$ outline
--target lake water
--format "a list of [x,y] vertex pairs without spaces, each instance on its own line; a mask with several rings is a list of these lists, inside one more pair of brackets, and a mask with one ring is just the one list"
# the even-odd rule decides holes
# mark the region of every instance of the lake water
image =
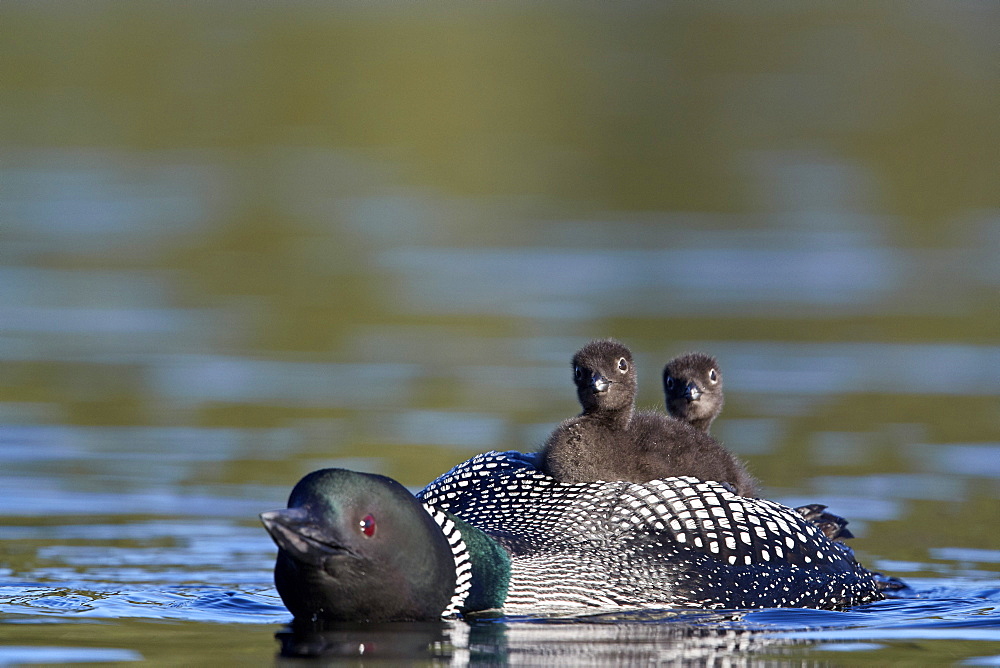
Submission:
[[[240,3],[5,3],[1,6],[0,167],[0,664],[148,661],[172,666],[283,662],[278,653],[433,664],[1000,665],[1000,166],[995,127],[1000,114],[999,11],[993,3],[912,3],[904,7],[695,6],[423,5],[295,3],[272,8]],[[415,490],[472,454],[492,449],[534,450],[558,421],[577,412],[568,360],[586,340],[617,336],[636,353],[642,407],[663,406],[659,370],[674,354],[700,349],[720,359],[728,400],[712,432],[747,461],[767,496],[790,505],[818,502],[848,518],[861,563],[909,582],[911,595],[847,610],[655,611],[575,618],[521,618],[332,628],[321,634],[293,634],[270,577],[276,551],[256,514],[283,506],[294,482],[313,469],[336,466],[390,475]]]

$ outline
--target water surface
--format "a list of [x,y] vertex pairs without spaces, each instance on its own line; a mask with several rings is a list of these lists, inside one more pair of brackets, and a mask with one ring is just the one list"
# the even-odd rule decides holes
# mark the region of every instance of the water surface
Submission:
[[[905,7],[649,6],[292,4],[278,10],[235,3],[3,3],[0,134],[0,663],[262,663],[283,653],[440,663],[600,663],[1000,665],[1000,203],[997,198],[997,7],[987,3],[913,3]],[[568,360],[587,339],[618,336],[636,353],[643,407],[663,406],[658,373],[669,357],[696,348],[718,356],[728,390],[725,413],[712,429],[760,478],[765,496],[793,505],[818,502],[849,518],[861,562],[912,584],[911,595],[848,610],[648,611],[574,618],[515,618],[293,631],[271,581],[275,548],[255,516],[283,505],[294,482],[313,469],[334,466],[388,474],[414,490],[478,451],[536,448],[558,421],[577,412]]]

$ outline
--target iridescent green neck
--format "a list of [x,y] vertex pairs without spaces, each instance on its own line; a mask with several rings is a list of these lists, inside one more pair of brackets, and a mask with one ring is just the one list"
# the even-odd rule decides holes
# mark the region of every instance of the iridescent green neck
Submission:
[[492,538],[479,529],[465,522],[450,513],[449,518],[453,521],[460,532],[471,557],[472,571],[472,579],[470,591],[460,611],[464,615],[481,613],[502,608],[507,595],[511,568],[511,558],[507,551]]

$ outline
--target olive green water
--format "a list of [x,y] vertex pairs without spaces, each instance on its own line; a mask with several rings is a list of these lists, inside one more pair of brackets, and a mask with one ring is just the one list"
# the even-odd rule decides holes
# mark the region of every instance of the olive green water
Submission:
[[[726,381],[727,405],[714,430],[761,478],[766,496],[790,503],[821,502],[850,519],[862,562],[917,583],[927,602],[877,610],[903,616],[907,634],[869,628],[865,615],[836,619],[837,633],[728,648],[732,662],[759,655],[789,661],[938,664],[1000,656],[1000,536],[1000,128],[999,9],[990,3],[880,5],[426,4],[8,2],[0,5],[0,535],[0,662],[145,661],[184,665],[271,661],[285,614],[269,582],[274,549],[255,517],[282,504],[296,479],[317,467],[336,466],[385,473],[416,489],[471,454],[491,449],[534,449],[557,421],[576,412],[568,359],[590,337],[617,336],[637,354],[642,406],[663,405],[658,373],[667,358],[693,348],[717,355]],[[438,641],[444,661],[671,661],[693,650],[653,623],[579,625],[572,637],[560,624],[449,627]],[[749,621],[786,634],[824,627],[823,619],[758,615]]]

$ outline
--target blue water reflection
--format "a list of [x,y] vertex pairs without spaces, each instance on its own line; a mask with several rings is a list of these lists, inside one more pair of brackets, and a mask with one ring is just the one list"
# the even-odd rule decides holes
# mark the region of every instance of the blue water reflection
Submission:
[[130,650],[111,648],[77,647],[54,646],[50,647],[38,646],[24,646],[8,645],[0,648],[0,663],[7,665],[37,664],[102,663],[139,661],[143,658],[140,653]]
[[[749,309],[767,308],[776,314],[808,304],[812,309],[850,304],[853,308],[882,299],[896,287],[897,260],[888,252],[869,247],[851,249],[789,250],[707,248],[702,250],[662,251],[603,249],[570,250],[561,248],[476,250],[435,248],[389,250],[378,259],[381,266],[398,274],[408,289],[395,307],[405,312],[416,310],[437,313],[499,312],[519,317],[614,317],[640,312],[646,316],[707,315],[720,308],[730,315],[747,315]],[[754,305],[746,304],[749,295],[753,295]],[[504,286],[504,292],[497,294],[497,286]]]
[[924,466],[932,470],[937,470],[956,475],[995,478],[1000,478],[1000,444],[994,443],[984,443],[980,444],[937,444],[921,447],[918,454]]
[[155,360],[150,375],[150,390],[165,398],[185,403],[220,401],[315,406],[344,406],[363,407],[382,404],[397,404],[412,391],[411,385],[420,370],[416,365],[390,364],[327,364],[213,356],[173,356]]

